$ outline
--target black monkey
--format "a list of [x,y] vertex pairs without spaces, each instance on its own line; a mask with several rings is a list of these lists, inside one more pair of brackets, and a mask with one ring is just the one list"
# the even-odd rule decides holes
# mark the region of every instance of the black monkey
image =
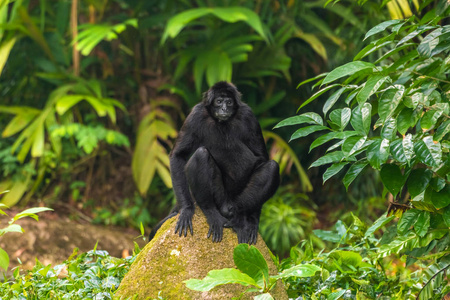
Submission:
[[193,108],[184,123],[170,155],[171,174],[177,205],[172,212],[151,232],[150,241],[163,221],[179,213],[180,215],[174,232],[186,236],[188,229],[193,235],[192,218],[194,211],[194,199],[206,216],[209,226],[208,239],[211,235],[213,242],[221,242],[223,233],[223,227],[232,227],[237,233],[239,243],[256,244],[261,207],[275,192],[279,184],[279,165],[274,161],[269,159],[259,123],[248,105],[241,101],[241,95],[233,84],[225,82],[218,82],[203,95],[203,100]]

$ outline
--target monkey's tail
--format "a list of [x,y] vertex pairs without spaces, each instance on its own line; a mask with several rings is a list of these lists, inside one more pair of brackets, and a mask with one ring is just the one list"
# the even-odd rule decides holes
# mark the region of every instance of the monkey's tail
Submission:
[[166,221],[171,218],[175,216],[179,213],[179,208],[178,204],[170,211],[169,215],[162,220],[156,225],[153,227],[150,233],[148,241],[150,242],[154,237],[159,229],[164,223]]

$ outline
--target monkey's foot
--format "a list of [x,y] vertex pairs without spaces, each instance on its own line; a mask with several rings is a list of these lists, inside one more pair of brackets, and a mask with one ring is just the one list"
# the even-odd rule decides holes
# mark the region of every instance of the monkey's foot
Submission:
[[188,229],[189,229],[190,232],[192,236],[193,234],[192,217],[193,217],[195,210],[195,208],[183,208],[185,209],[181,209],[177,224],[175,230],[175,234],[179,233],[179,236],[182,236],[184,230],[184,235],[186,238]]
[[258,225],[251,224],[246,224],[246,226],[233,229],[237,232],[238,239],[238,243],[246,243],[250,245],[252,244],[256,244],[258,233]]
[[209,229],[207,236],[207,238],[211,237],[213,242],[222,242],[224,224],[228,220],[226,219],[220,215],[215,218],[212,218],[208,219]]

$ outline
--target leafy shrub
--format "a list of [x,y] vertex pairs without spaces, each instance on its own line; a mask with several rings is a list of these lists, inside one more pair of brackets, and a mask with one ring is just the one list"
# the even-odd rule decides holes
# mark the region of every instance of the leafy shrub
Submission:
[[[40,212],[52,210],[52,209],[44,207],[39,207],[35,208],[30,208],[18,213],[8,222],[8,226],[4,228],[0,229],[0,237],[7,233],[15,232],[22,233],[24,231],[21,226],[14,223],[18,220],[25,217],[31,217],[37,221],[39,220],[37,214]],[[2,268],[6,271],[9,265],[9,256],[6,251],[0,248],[0,268]],[[7,208],[6,204],[0,203],[1,208]],[[0,214],[7,215],[2,209],[0,209]],[[1,192],[0,194],[6,193],[5,192]]]
[[[450,187],[450,170],[449,143],[450,121],[449,113],[450,83],[447,78],[450,71],[450,25],[439,25],[449,8],[443,4],[435,10],[430,10],[420,21],[414,16],[406,20],[394,20],[383,22],[367,32],[365,39],[372,38],[379,33],[390,31],[387,35],[373,41],[358,54],[353,61],[305,82],[319,80],[316,86],[323,87],[301,105],[299,110],[326,92],[335,90],[323,105],[323,117],[316,113],[311,112],[288,118],[275,127],[310,124],[295,131],[290,140],[300,138],[315,132],[324,132],[310,146],[310,150],[335,140],[328,148],[326,154],[312,163],[311,167],[332,164],[323,175],[323,182],[346,169],[343,181],[346,189],[367,166],[379,170],[384,189],[383,196],[390,192],[391,198],[388,215],[394,214],[400,218],[397,224],[393,224],[380,240],[373,242],[378,260],[393,254],[407,255],[407,266],[419,259],[429,263],[428,270],[436,270],[436,279],[449,267]],[[420,298],[430,294],[435,300],[449,292],[448,281],[444,280],[439,288],[427,283],[418,292]],[[365,56],[378,51],[381,55],[374,63],[362,61]],[[386,217],[386,222],[393,221],[393,217]],[[338,109],[331,110],[338,104]],[[342,83],[337,82],[346,77]]]
[[[292,193],[285,187],[280,187],[279,191],[263,206],[260,225],[260,233],[271,250],[274,251],[279,255],[283,255],[289,252],[289,249],[301,240],[306,239],[312,232],[313,226],[316,220],[316,216],[314,204],[308,199],[307,195],[299,193]],[[314,241],[319,248],[325,246],[321,241],[313,236]]]
[[75,249],[71,257],[62,264],[52,267],[49,265],[45,266],[38,261],[31,271],[24,275],[19,275],[19,267],[14,272],[14,277],[12,280],[3,282],[0,286],[0,296],[4,299],[78,299],[112,299],[115,291],[134,260],[135,256],[122,259],[111,257],[106,251],[94,250],[78,255],[77,254],[78,249]]

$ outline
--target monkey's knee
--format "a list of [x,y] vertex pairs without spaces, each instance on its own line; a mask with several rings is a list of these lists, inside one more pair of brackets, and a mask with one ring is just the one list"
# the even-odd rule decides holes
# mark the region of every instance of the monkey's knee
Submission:
[[204,147],[202,146],[197,149],[186,164],[185,169],[186,174],[192,174],[194,175],[201,170],[202,170],[208,161],[210,155],[208,150]]

